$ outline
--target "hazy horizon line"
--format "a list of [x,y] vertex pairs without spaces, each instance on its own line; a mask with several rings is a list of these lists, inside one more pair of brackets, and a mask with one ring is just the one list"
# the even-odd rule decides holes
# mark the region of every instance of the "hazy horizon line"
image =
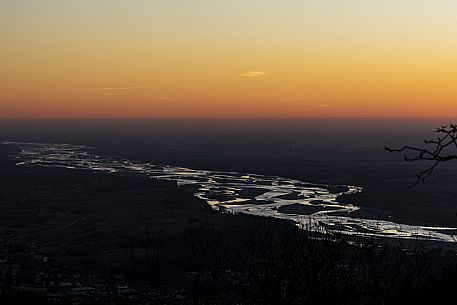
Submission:
[[90,117],[86,118],[82,117],[48,117],[50,118],[42,117],[35,118],[29,117],[0,117],[0,121],[179,121],[191,120],[196,121],[221,120],[457,120],[457,117],[407,117],[187,117],[168,117],[162,118],[154,117],[146,118],[138,117],[140,118],[124,117]]

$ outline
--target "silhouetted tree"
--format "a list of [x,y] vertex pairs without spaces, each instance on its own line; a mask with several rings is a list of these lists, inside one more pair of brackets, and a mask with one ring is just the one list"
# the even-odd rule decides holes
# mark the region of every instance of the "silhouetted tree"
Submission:
[[425,161],[429,163],[428,167],[416,174],[416,180],[414,185],[428,178],[440,163],[452,160],[457,160],[457,124],[451,124],[442,126],[436,129],[437,136],[436,139],[428,139],[424,140],[425,146],[423,147],[418,147],[404,146],[399,149],[394,149],[386,147],[384,148],[390,152],[397,152],[404,153],[404,160],[410,162]]

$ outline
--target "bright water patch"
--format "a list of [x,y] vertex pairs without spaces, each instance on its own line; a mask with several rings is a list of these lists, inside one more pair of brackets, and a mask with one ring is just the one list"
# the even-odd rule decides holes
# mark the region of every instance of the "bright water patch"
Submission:
[[241,213],[290,220],[310,230],[320,231],[324,228],[328,232],[341,232],[345,234],[431,240],[449,242],[457,242],[457,228],[429,227],[400,224],[389,220],[360,218],[356,215],[364,209],[357,206],[337,202],[337,197],[343,194],[350,194],[363,191],[362,187],[346,185],[334,186],[309,183],[293,179],[255,174],[192,169],[180,167],[155,165],[150,163],[134,162],[127,159],[104,157],[93,154],[91,147],[62,144],[48,144],[3,142],[2,144],[18,145],[21,149],[20,153],[16,156],[18,166],[28,165],[74,169],[83,169],[103,172],[142,175],[152,178],[177,181],[178,185],[187,187],[197,197],[204,200],[214,209],[224,212]]

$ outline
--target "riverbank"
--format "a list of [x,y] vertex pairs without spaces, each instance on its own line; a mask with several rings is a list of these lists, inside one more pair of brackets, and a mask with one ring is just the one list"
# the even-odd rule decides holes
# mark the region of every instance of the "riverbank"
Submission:
[[286,221],[243,215],[223,214],[213,211],[203,202],[173,183],[138,177],[106,174],[64,169],[32,167],[17,167],[9,155],[14,154],[14,148],[0,145],[1,227],[0,298],[3,304],[87,304],[96,300],[101,304],[207,304],[379,304],[399,302],[406,304],[427,300],[438,292],[443,296],[453,291],[440,291],[453,283],[452,274],[456,274],[455,252],[441,248],[430,248],[419,242],[371,239],[348,240],[347,236],[339,234],[321,234],[300,229]]

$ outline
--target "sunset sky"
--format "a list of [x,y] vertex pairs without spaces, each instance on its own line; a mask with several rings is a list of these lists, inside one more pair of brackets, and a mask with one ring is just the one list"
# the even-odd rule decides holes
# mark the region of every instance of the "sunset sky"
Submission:
[[190,0],[15,0],[0,2],[0,118],[164,118],[265,117],[457,117],[457,0]]

